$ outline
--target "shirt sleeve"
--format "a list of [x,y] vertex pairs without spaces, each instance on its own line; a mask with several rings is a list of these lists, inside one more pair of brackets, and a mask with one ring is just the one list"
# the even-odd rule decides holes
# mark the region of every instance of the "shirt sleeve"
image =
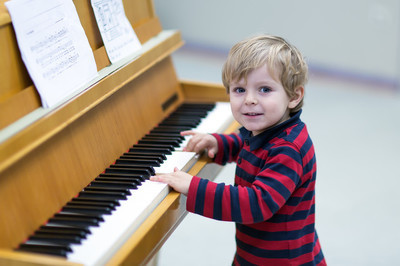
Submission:
[[214,162],[223,165],[230,162],[236,161],[239,151],[243,144],[243,140],[241,135],[239,134],[234,133],[227,135],[229,134],[219,134],[213,133],[215,134],[211,134],[217,139],[218,147],[218,151],[214,159]]
[[265,164],[259,171],[253,182],[248,186],[236,186],[220,184],[194,176],[192,180],[189,189],[187,201],[187,210],[210,218],[226,221],[231,221],[244,224],[261,222],[270,219],[285,203],[300,182],[303,170],[301,155],[296,148],[287,146],[277,148],[272,151]]

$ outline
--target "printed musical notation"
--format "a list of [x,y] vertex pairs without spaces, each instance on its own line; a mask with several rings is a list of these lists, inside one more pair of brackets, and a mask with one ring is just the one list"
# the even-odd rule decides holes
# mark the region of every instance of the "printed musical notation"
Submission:
[[112,64],[132,54],[141,48],[140,42],[130,23],[125,14],[122,0],[91,0],[92,6],[97,22],[107,53]]
[[72,0],[15,0],[4,3],[9,11],[23,60],[32,79],[40,95],[42,101],[43,107],[50,107],[55,105],[70,95],[78,90],[85,89],[81,87],[97,76],[97,69],[93,54],[81,24]]

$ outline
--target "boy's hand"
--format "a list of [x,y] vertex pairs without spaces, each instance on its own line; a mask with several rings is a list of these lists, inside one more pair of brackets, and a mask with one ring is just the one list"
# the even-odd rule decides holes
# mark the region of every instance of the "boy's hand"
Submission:
[[193,131],[185,131],[181,132],[182,137],[183,136],[192,135],[192,137],[189,141],[187,145],[184,149],[184,151],[200,153],[204,150],[208,150],[208,154],[207,154],[210,158],[214,158],[215,155],[218,151],[218,146],[217,139],[213,136],[209,134],[202,133],[198,133]]
[[172,187],[174,190],[183,194],[187,196],[189,188],[193,176],[181,171],[179,171],[179,169],[175,167],[174,172],[172,173],[153,176],[149,177],[151,181],[155,181],[165,183]]

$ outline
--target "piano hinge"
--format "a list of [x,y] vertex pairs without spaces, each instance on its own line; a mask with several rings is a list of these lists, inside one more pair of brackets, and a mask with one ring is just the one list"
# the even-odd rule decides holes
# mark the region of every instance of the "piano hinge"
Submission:
[[162,105],[162,110],[165,111],[174,103],[178,100],[178,94],[176,93],[174,93],[171,97],[166,100]]

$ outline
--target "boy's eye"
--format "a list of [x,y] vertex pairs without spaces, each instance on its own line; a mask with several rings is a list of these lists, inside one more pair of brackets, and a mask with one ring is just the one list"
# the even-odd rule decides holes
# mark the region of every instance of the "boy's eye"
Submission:
[[241,87],[236,87],[236,89],[235,87],[233,91],[237,93],[241,93],[245,92],[245,89]]
[[268,87],[261,87],[260,90],[260,92],[266,93],[271,91],[272,90]]

